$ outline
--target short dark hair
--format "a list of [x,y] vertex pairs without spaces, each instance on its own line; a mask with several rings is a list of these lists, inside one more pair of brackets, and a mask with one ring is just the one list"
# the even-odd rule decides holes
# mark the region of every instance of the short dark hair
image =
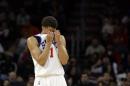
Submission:
[[43,18],[41,23],[42,25],[42,26],[46,27],[50,27],[57,28],[58,26],[58,22],[55,17],[51,16],[47,16]]

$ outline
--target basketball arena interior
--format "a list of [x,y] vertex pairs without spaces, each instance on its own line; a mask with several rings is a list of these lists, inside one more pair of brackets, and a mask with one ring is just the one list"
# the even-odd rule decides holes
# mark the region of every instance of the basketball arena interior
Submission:
[[66,40],[66,46],[69,56],[69,60],[67,64],[68,65],[64,65],[65,74],[65,78],[68,86],[130,86],[130,55],[128,43],[129,37],[129,33],[128,29],[130,29],[130,0],[0,0],[0,86],[33,86],[34,80],[35,79],[34,74],[34,66],[29,51],[27,47],[27,38],[33,35],[38,34],[41,30],[41,21],[43,17],[48,16],[54,16],[58,21],[58,28]]

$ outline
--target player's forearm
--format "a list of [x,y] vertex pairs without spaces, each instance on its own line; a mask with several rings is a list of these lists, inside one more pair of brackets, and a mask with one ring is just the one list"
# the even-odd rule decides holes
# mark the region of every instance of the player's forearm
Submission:
[[67,64],[69,57],[67,51],[65,47],[61,45],[59,45],[58,48],[58,52],[59,58],[61,62],[63,65]]
[[44,49],[40,56],[39,57],[39,64],[43,66],[46,62],[47,59],[49,55],[50,49],[51,44],[46,44]]

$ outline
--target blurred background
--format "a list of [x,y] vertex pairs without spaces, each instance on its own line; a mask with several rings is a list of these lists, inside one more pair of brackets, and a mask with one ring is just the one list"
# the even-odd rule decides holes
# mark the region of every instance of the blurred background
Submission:
[[68,86],[130,86],[130,55],[128,43],[129,35],[128,29],[130,29],[130,0],[73,0],[0,0],[0,86],[33,86],[34,76],[34,72],[33,65],[31,57],[27,48],[26,41],[27,37],[37,34],[41,31],[41,21],[44,16],[50,15],[56,17],[59,23],[59,27],[58,28],[65,37],[67,42],[67,48],[70,58],[68,64],[64,68],[66,72],[65,76]]

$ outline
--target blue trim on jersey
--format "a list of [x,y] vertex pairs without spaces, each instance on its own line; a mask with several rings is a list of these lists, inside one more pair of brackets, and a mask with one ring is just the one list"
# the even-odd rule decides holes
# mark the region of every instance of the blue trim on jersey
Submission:
[[41,41],[41,37],[39,36],[33,36],[36,38],[39,45],[40,47]]

